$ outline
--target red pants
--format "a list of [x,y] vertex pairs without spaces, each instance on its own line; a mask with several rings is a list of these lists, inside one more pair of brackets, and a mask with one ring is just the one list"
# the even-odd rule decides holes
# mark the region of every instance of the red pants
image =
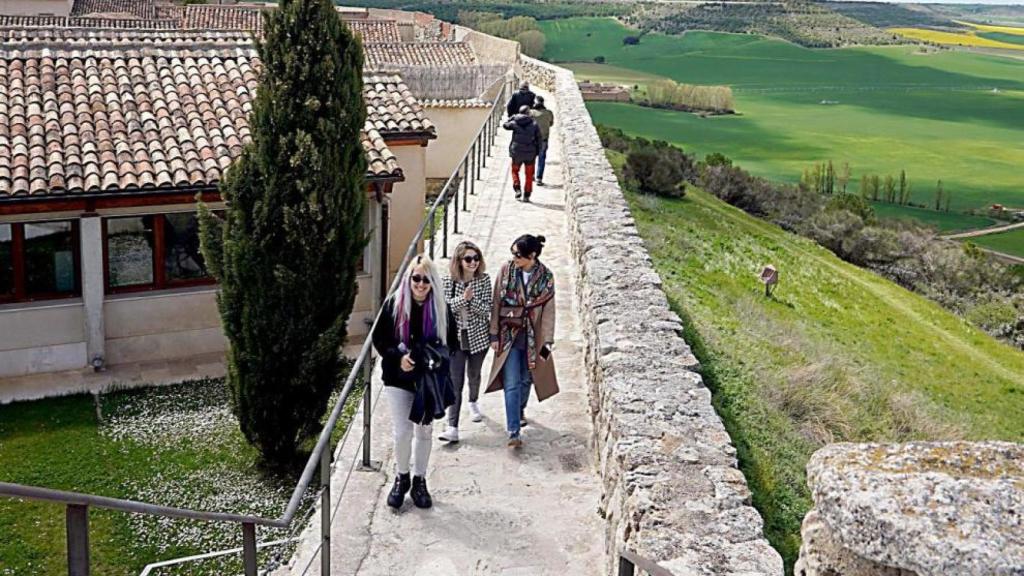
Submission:
[[[535,164],[533,163],[526,163],[524,164],[513,161],[511,168],[512,172],[513,186],[515,190],[523,189],[524,196],[528,198],[532,194],[534,176]],[[519,171],[521,166],[525,166],[525,188],[521,188]]]

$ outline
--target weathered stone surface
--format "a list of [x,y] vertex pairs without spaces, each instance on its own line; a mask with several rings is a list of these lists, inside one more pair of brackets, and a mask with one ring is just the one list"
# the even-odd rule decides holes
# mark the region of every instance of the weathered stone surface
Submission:
[[799,558],[794,569],[795,576],[917,576],[914,572],[891,567],[887,567],[865,559],[846,549],[837,543],[829,528],[822,522],[817,511],[812,509],[806,516],[802,524],[801,533],[802,540]]
[[524,57],[520,62],[523,75],[534,84],[554,93],[559,111],[556,125],[563,150],[561,155],[572,255],[577,265],[576,290],[585,342],[584,351],[595,435],[594,445],[604,486],[601,509],[607,521],[608,573],[613,573],[618,552],[626,547],[665,566],[678,576],[782,576],[782,559],[763,537],[761,517],[750,503],[750,493],[736,463],[736,452],[700,376],[699,363],[682,337],[683,323],[670,308],[660,278],[643,243],[570,71]]
[[828,530],[827,539],[858,556],[877,565],[909,571],[920,576],[1019,576],[1024,574],[1024,445],[1004,442],[941,442],[897,444],[834,444],[817,451],[808,463],[808,483],[814,497],[816,513]]

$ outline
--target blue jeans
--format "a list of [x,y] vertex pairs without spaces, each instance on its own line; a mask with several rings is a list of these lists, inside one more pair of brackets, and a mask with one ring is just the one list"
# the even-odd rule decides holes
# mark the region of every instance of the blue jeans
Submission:
[[530,374],[527,362],[527,351],[513,347],[509,352],[503,368],[503,382],[507,429],[510,437],[519,437],[521,425],[521,411],[525,408],[530,394],[531,382]]
[[545,169],[546,155],[548,147],[548,140],[542,140],[537,161],[536,180],[541,180],[542,182]]

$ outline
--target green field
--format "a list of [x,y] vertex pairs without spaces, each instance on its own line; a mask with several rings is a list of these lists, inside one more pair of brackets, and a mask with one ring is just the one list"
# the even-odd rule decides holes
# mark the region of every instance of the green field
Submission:
[[[947,438],[1024,440],[1024,354],[998,342],[937,305],[872,273],[843,262],[811,241],[754,218],[698,190],[690,189],[683,200],[670,200],[627,193],[630,206],[674,308],[686,320],[686,337],[701,361],[702,371],[739,452],[741,465],[754,493],[754,502],[765,518],[765,533],[786,559],[790,572],[798,550],[800,523],[811,504],[804,471],[809,455],[824,443],[836,441],[894,441]],[[769,262],[780,270],[780,285],[772,298],[765,298],[757,274]]]
[[879,218],[916,220],[921,223],[934,227],[941,233],[950,233],[987,227],[997,224],[996,220],[982,216],[952,212],[946,212],[877,202],[872,204],[876,214]]
[[[703,119],[689,114],[614,103],[591,103],[589,107],[595,121],[623,129],[630,134],[671,141],[700,156],[718,150],[756,174],[792,183],[811,164],[831,159],[836,165],[849,162],[855,182],[862,173],[896,174],[905,169],[914,188],[913,202],[927,203],[939,178],[952,194],[952,210],[982,207],[997,202],[1012,206],[1024,205],[1024,180],[1019,169],[1024,160],[1024,60],[954,51],[920,54],[915,47],[868,47],[827,50],[813,50],[758,36],[692,32],[683,36],[645,35],[638,46],[623,46],[622,37],[632,32],[612,19],[579,18],[542,22],[548,39],[545,59],[556,62],[582,62],[583,76],[613,80],[620,69],[696,84],[726,84],[733,87],[739,115]],[[594,56],[604,56],[607,66],[593,64]],[[635,84],[635,76],[622,79]]]
[[1024,35],[1018,34],[1011,34],[1000,32],[978,32],[977,36],[1001,42],[1016,44],[1024,44]]
[[1017,229],[1012,231],[975,237],[969,239],[970,242],[995,251],[1017,256],[1024,257],[1024,229]]

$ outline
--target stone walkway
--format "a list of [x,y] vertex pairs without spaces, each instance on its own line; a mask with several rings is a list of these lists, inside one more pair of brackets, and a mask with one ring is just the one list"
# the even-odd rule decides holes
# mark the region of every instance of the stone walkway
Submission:
[[[358,455],[361,414],[353,422],[353,436],[341,451],[334,477],[334,494],[345,491],[333,523],[331,554],[332,574],[444,576],[461,575],[545,576],[595,575],[604,567],[604,524],[598,513],[601,485],[593,465],[590,419],[580,330],[574,308],[573,262],[568,251],[559,146],[551,142],[546,179],[550,186],[535,189],[530,205],[513,200],[507,155],[508,133],[502,130],[470,204],[471,212],[462,214],[464,236],[480,244],[493,277],[508,258],[512,241],[522,233],[543,234],[548,240],[541,259],[555,272],[557,311],[555,355],[562,393],[538,405],[534,396],[528,409],[529,424],[524,430],[525,447],[516,452],[506,447],[503,400],[500,392],[480,396],[485,421],[472,424],[464,404],[460,443],[451,446],[435,439],[427,480],[436,504],[427,512],[413,507],[409,499],[398,514],[386,506],[385,500],[392,478],[393,465],[388,410],[375,391],[373,458],[384,458],[383,472],[348,471]],[[311,559],[319,540],[320,519],[314,516],[288,574],[300,574],[312,559],[309,574],[320,574],[320,558]],[[435,438],[443,429],[443,421],[434,424]],[[490,368],[490,356],[484,366],[484,380]]]

